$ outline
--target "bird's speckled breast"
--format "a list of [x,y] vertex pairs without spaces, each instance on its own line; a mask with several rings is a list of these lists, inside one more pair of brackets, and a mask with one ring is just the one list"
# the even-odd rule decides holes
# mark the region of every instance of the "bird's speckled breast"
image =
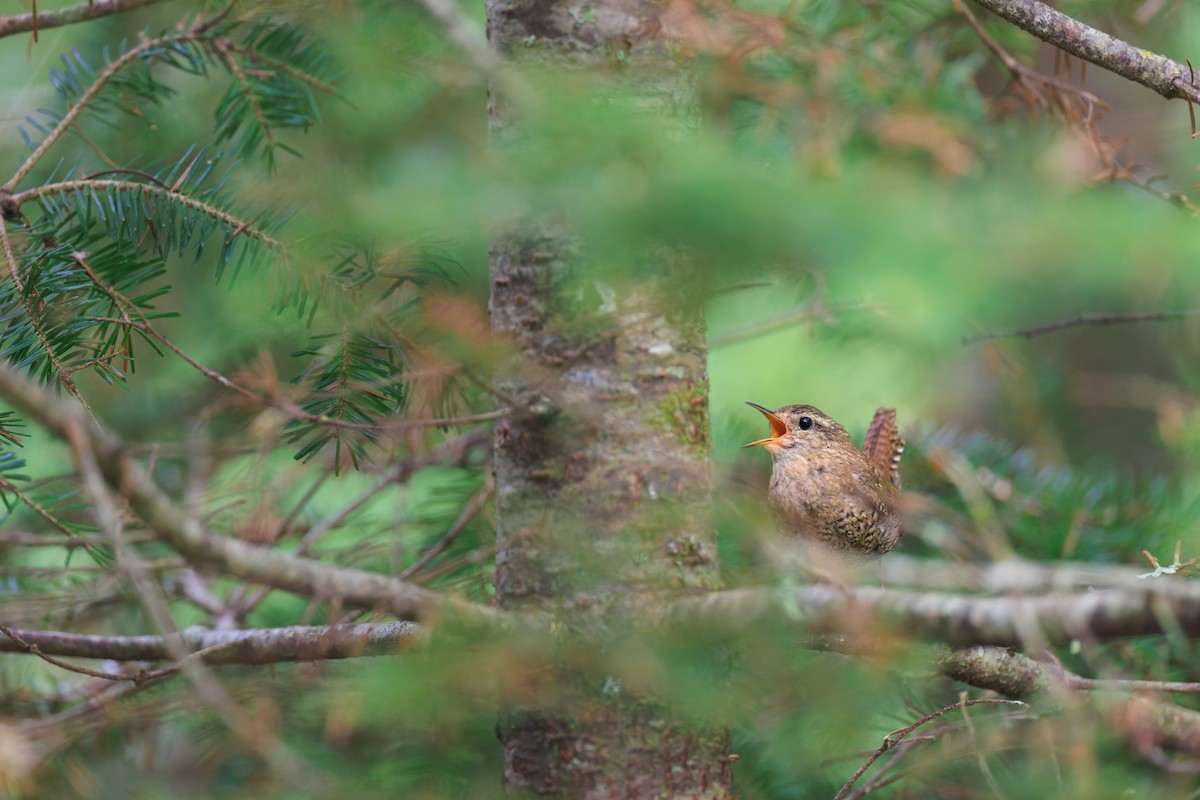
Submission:
[[[819,541],[834,550],[851,552],[870,557],[878,557],[894,548],[902,535],[902,523],[895,505],[895,490],[871,464],[860,457],[852,461],[848,458],[835,456],[836,463],[817,464],[801,453],[775,464],[770,484],[769,505],[783,535]],[[847,492],[846,477],[853,489]]]

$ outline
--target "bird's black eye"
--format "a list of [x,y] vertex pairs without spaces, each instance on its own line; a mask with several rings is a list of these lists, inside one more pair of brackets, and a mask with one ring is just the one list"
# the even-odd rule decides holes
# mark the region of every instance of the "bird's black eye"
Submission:
[[798,427],[802,430],[807,430],[811,429],[813,425],[813,421],[811,417],[803,416],[798,421]]

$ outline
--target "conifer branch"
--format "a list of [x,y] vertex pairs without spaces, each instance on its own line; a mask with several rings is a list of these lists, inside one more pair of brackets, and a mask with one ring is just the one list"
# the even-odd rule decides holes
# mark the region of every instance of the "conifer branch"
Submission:
[[10,239],[7,220],[0,218],[0,247],[8,276],[15,286],[17,296],[44,351],[55,369],[57,380],[71,395],[77,399],[90,417],[94,418],[93,411],[79,389],[70,372],[59,358],[45,329],[40,309],[34,307],[33,302],[27,291]]
[[[148,39],[124,52],[101,70],[91,84],[70,107],[57,124],[21,165],[14,174],[0,189],[0,194],[14,193],[18,184],[36,165],[50,148],[59,140],[114,75],[144,53],[158,47],[192,38],[192,34],[181,34],[154,39]],[[23,201],[14,200],[18,205]]]
[[157,196],[168,201],[198,212],[227,226],[232,230],[230,239],[243,234],[273,248],[281,248],[281,243],[254,226],[250,221],[241,219],[211,204],[174,189],[152,182],[85,178],[45,184],[11,195],[11,202],[19,206],[39,198],[57,195],[68,195],[80,190],[105,191],[138,191]]

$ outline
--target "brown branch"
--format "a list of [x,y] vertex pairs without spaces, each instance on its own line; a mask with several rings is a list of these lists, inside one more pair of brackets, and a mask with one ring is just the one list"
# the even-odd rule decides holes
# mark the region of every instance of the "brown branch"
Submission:
[[[1044,663],[1009,649],[990,646],[975,646],[952,651],[943,651],[935,658],[938,670],[948,677],[981,688],[986,688],[1015,699],[1034,700],[1065,689],[1082,691],[1131,693],[1138,692],[1200,694],[1200,682],[1186,682],[1124,679],[1100,679],[1086,678],[1066,670],[1058,663]],[[1200,713],[1197,719],[1200,726]]]
[[[111,565],[58,566],[52,567],[15,566],[0,566],[0,576],[59,576],[71,574],[100,573],[110,574],[114,571]],[[187,566],[183,560],[178,558],[164,558],[144,562],[144,568],[149,571],[161,571],[181,569]]]
[[708,348],[713,349],[726,346],[792,326],[807,322],[833,323],[838,315],[853,312],[876,312],[876,307],[862,303],[828,306],[818,301],[800,305],[769,319],[737,328],[722,335],[711,338],[708,342]]
[[1097,326],[1149,322],[1173,321],[1200,316],[1200,308],[1178,311],[1168,311],[1137,313],[1116,313],[1094,312],[1084,313],[1041,325],[980,333],[963,337],[963,345],[1001,338],[1014,337],[1029,338],[1066,329],[1083,326]]
[[495,487],[493,478],[489,477],[481,488],[475,493],[460,512],[444,536],[419,559],[400,573],[398,577],[402,579],[410,578],[421,570],[446,549],[458,536],[492,496]]
[[117,681],[127,680],[126,676],[118,674],[96,671],[66,663],[43,651],[39,646],[28,641],[18,632],[0,624],[0,631],[5,637],[0,643],[0,651],[4,650],[6,644],[14,646],[17,652],[24,652],[35,656],[52,665],[65,670],[104,680]]
[[[40,533],[29,531],[10,531],[0,533],[0,547],[55,548],[72,549],[93,547],[104,543],[100,541],[91,541],[85,538],[68,532],[68,539],[63,542]],[[127,536],[126,541],[136,541],[140,543],[144,543],[152,540],[140,533],[137,537]],[[4,481],[0,478],[0,486],[4,485]]]
[[902,740],[918,728],[951,711],[958,709],[966,716],[965,708],[972,705],[989,704],[1025,705],[1022,701],[1007,699],[982,699],[968,700],[964,699],[960,702],[925,715],[910,725],[892,732],[886,736],[880,746],[856,771],[834,796],[834,800],[842,800],[858,780],[880,756],[901,744]]
[[[52,514],[34,499],[23,492],[4,477],[0,475],[0,489],[13,495],[54,528],[67,536],[66,548],[83,547],[93,559],[99,563],[103,560],[99,553],[95,549],[95,545],[80,537],[64,523]],[[43,538],[43,544],[47,544]]]
[[[173,659],[172,644],[192,656],[203,651],[202,662],[208,665],[257,665],[277,663],[342,659],[391,654],[417,643],[423,632],[416,623],[402,621],[341,626],[296,626],[280,628],[215,631],[197,627],[186,629],[172,636],[173,643],[163,636],[111,636],[0,627],[6,636],[0,639],[0,652],[29,652],[33,646],[43,655],[104,660],[153,662]],[[129,676],[117,676],[121,679],[133,679]]]
[[1136,47],[1070,17],[1036,0],[974,0],[978,5],[1061,50],[1149,88],[1166,98],[1200,101],[1200,88],[1190,82],[1188,66]]
[[66,8],[0,17],[0,38],[27,32],[33,32],[78,23],[133,10],[158,3],[163,0],[91,0]]
[[1155,762],[1164,748],[1192,755],[1200,754],[1200,712],[1156,699],[1149,695],[1128,693],[1176,691],[1183,685],[1192,694],[1194,685],[1152,681],[1101,681],[1083,678],[1062,669],[1060,665],[1043,663],[1006,648],[992,647],[972,647],[952,652],[945,651],[936,658],[937,669],[949,678],[997,692],[1011,698],[1058,705],[1070,690],[1111,690],[1095,697],[1092,701],[1100,711],[1111,719],[1113,729],[1132,743],[1142,755]]

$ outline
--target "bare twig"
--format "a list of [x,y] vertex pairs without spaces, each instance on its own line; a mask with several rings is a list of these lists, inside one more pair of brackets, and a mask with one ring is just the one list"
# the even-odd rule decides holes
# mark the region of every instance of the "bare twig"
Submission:
[[741,327],[709,340],[708,347],[715,348],[726,346],[805,322],[813,321],[830,322],[839,314],[854,312],[870,312],[875,309],[871,306],[863,303],[828,306],[821,302],[803,304],[766,320]]
[[427,565],[448,547],[466,527],[469,522],[483,507],[493,494],[495,486],[493,478],[489,475],[484,484],[469,500],[444,536],[417,561],[401,572],[398,577],[402,579],[409,579]]
[[881,745],[855,772],[835,795],[833,800],[843,800],[854,785],[878,758],[901,743],[907,736],[918,728],[947,713],[957,709],[965,712],[965,708],[973,705],[988,704],[1025,705],[1020,700],[998,699],[984,699],[968,700],[964,699],[960,702],[927,714],[912,724],[888,734]]
[[[64,534],[67,538],[66,547],[83,547],[96,562],[101,563],[103,559],[94,544],[80,537],[61,521],[35,500],[6,479],[0,475],[0,488],[16,497],[55,529]],[[48,543],[43,539],[42,544]]]
[[[482,438],[472,437],[467,439],[453,440],[442,444],[426,454],[410,457],[396,462],[354,500],[311,527],[305,534],[293,552],[297,555],[304,555],[321,536],[344,522],[350,515],[387,489],[408,479],[417,469],[430,464],[444,464],[459,461],[477,444],[482,444]],[[263,588],[248,597],[244,591],[235,595],[228,604],[236,619],[243,619],[262,602],[269,592],[270,588]],[[406,579],[407,575],[400,575],[397,579]]]
[[[112,636],[0,627],[7,638],[0,638],[0,652],[30,652],[35,646],[41,655],[106,660],[148,662],[171,660],[174,652],[182,651],[185,657],[198,657],[207,665],[250,665],[342,659],[392,654],[411,646],[423,636],[421,627],[411,622],[387,622],[368,624],[333,626],[296,626],[281,628],[214,631],[199,627],[189,628],[172,635]],[[118,676],[121,680],[133,679],[128,676]]]
[[[123,681],[132,678],[124,675],[97,671],[73,665],[62,661],[42,651],[38,645],[29,642],[14,630],[0,623],[0,630],[11,644],[15,645],[19,651],[28,653],[62,669],[100,679],[114,681]],[[0,644],[0,650],[3,650],[3,644]]]
[[40,10],[35,13],[22,14],[0,17],[0,38],[27,32],[34,32],[90,20],[125,12],[160,2],[162,0],[90,0],[70,7],[54,10]]
[[1137,313],[1106,313],[1102,312],[1084,313],[1040,325],[981,333],[964,337],[963,345],[1001,338],[1014,337],[1029,338],[1066,329],[1083,326],[1097,326],[1149,322],[1175,321],[1200,316],[1200,308],[1178,311],[1168,311]]

